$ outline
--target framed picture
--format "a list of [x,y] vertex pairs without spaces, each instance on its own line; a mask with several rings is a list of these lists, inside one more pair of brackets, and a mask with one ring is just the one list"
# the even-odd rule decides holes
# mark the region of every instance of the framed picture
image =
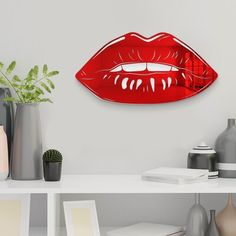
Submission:
[[0,194],[0,235],[19,236],[28,236],[29,234],[29,230],[30,208],[30,194]]
[[67,202],[63,202],[64,208],[66,226],[67,232],[67,236],[100,236],[99,227],[96,208],[95,201],[75,201],[69,202],[65,201]]

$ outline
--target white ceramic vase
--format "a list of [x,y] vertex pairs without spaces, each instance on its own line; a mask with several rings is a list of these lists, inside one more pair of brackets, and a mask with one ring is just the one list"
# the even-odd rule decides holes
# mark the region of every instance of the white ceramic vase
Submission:
[[195,195],[195,203],[191,208],[188,215],[186,227],[186,236],[205,236],[207,230],[208,224],[208,220],[206,211],[200,203],[200,195],[201,194],[197,193]]
[[8,151],[7,136],[4,130],[4,129],[3,125],[0,125],[0,180],[4,180],[7,179],[9,171],[8,156]]

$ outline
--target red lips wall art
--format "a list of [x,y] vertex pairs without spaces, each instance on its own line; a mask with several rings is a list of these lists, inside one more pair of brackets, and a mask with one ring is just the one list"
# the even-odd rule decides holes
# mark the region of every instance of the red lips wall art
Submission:
[[168,33],[159,33],[149,38],[147,38],[137,33],[128,33],[108,43],[103,47],[85,64],[81,70],[77,72],[76,77],[80,82],[97,96],[105,100],[122,103],[145,104],[162,103],[171,102],[187,98],[198,94],[212,84],[217,79],[217,74],[204,59],[199,56],[196,52],[180,40]]

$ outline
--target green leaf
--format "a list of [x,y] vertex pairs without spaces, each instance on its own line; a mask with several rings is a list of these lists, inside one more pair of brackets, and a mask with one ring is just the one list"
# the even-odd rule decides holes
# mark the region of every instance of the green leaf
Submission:
[[8,102],[16,102],[18,100],[13,97],[5,97],[3,100],[3,101]]
[[43,82],[41,82],[40,85],[49,93],[51,93],[51,91],[49,87]]
[[0,84],[6,86],[8,86],[8,82],[6,81],[4,77],[0,77]]
[[43,67],[43,75],[46,76],[48,72],[48,66],[45,64]]
[[22,89],[24,86],[14,83],[12,83],[12,85],[13,87],[18,89]]
[[35,86],[31,85],[27,85],[23,88],[26,90],[31,91],[35,89]]
[[49,77],[51,77],[59,74],[59,71],[53,71],[51,72],[50,72],[46,75]]
[[11,62],[11,63],[8,67],[6,71],[6,72],[8,75],[11,74],[14,69],[16,65],[16,61],[15,61]]
[[34,74],[34,68],[31,68],[29,72],[28,73],[27,78],[32,78]]
[[47,102],[54,103],[48,98],[42,98],[44,99],[39,99],[39,102]]
[[39,68],[36,64],[33,69],[33,73],[37,78],[38,74]]
[[54,89],[55,87],[54,83],[49,79],[46,79],[46,80],[49,85],[51,89]]
[[14,75],[12,79],[13,82],[21,82],[20,78],[16,75]]
[[3,68],[4,64],[0,62],[0,70]]
[[40,94],[44,94],[44,92],[41,88],[37,87],[36,88],[36,94],[37,92],[40,96]]

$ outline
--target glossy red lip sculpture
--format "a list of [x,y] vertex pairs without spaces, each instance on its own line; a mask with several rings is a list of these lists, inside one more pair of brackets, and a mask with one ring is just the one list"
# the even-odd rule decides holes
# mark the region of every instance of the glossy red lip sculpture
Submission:
[[146,104],[172,102],[193,96],[205,89],[215,81],[217,77],[217,73],[192,49],[184,43],[175,37],[167,33],[160,33],[148,38],[136,33],[128,33],[108,43],[95,54],[84,66],[81,70],[77,72],[76,77],[80,82],[96,95],[101,98],[110,101],[125,103]]

